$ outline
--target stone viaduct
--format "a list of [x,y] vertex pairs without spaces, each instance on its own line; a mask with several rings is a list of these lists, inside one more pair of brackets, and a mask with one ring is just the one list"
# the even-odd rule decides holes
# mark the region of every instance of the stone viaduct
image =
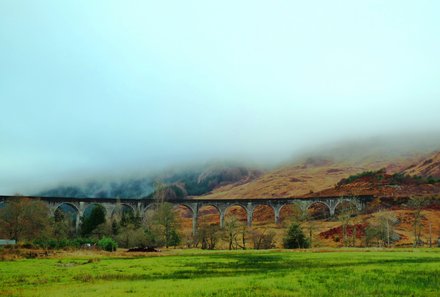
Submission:
[[[362,211],[374,197],[366,194],[361,196],[329,197],[295,198],[273,198],[231,199],[204,199],[194,198],[167,200],[166,202],[173,204],[175,206],[183,206],[190,210],[192,214],[192,219],[193,233],[195,233],[199,216],[199,210],[203,207],[209,206],[213,207],[218,211],[220,218],[220,227],[224,227],[224,222],[227,209],[234,206],[240,206],[246,213],[248,226],[252,225],[253,216],[255,208],[261,205],[270,207],[273,211],[276,225],[280,222],[280,213],[282,208],[287,205],[296,205],[302,212],[306,212],[312,205],[321,204],[327,208],[330,216],[334,216],[337,206],[344,202],[350,202],[358,211]],[[27,196],[27,198],[36,199],[46,202],[52,215],[54,215],[56,210],[65,204],[75,211],[77,228],[79,225],[80,219],[84,214],[87,208],[92,205],[101,204],[106,210],[107,219],[111,219],[118,205],[140,215],[143,219],[147,211],[155,205],[155,201],[150,199],[128,199],[106,198],[80,198],[58,197],[43,197]],[[0,196],[0,208],[7,200],[16,198],[16,196]]]

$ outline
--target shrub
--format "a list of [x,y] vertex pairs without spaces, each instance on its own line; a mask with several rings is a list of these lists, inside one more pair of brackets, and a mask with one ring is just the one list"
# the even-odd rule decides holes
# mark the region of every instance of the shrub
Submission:
[[113,239],[108,237],[105,237],[103,238],[97,242],[97,245],[102,249],[106,251],[110,251],[111,252],[116,251],[117,247],[117,243]]
[[386,170],[384,169],[379,169],[381,170],[373,171],[365,171],[361,173],[353,175],[352,175],[347,178],[342,179],[337,185],[339,186],[349,184],[363,178],[376,178],[376,180],[380,181],[384,179],[384,174],[385,176]]
[[106,213],[105,209],[102,205],[98,204],[91,211],[90,215],[82,217],[81,232],[82,236],[88,236],[100,225],[106,222],[106,217],[105,219]]
[[302,248],[307,248],[311,245],[309,241],[304,234],[299,224],[295,223],[293,223],[289,228],[286,236],[284,239],[283,243],[285,248],[291,249]]

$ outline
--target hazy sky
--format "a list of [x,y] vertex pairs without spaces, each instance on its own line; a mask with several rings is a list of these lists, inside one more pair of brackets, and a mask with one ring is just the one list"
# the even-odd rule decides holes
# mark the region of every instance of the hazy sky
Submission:
[[26,192],[27,187],[61,180],[72,174],[91,174],[102,171],[116,173],[127,168],[150,169],[188,161],[238,157],[256,160],[287,157],[299,149],[348,137],[440,128],[440,1],[382,1],[121,1],[36,1],[0,0],[0,193]]

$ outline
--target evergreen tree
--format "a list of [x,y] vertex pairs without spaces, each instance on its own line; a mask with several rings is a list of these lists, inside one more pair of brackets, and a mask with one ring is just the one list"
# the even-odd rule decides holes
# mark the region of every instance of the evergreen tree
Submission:
[[284,239],[284,247],[289,249],[304,248],[308,248],[310,245],[309,241],[306,237],[298,223],[293,223],[289,228],[286,236]]
[[105,215],[106,215],[104,207],[98,204],[92,210],[89,216],[85,216],[83,217],[83,221],[81,227],[81,232],[83,236],[87,236],[91,234],[98,226],[106,222],[106,220]]

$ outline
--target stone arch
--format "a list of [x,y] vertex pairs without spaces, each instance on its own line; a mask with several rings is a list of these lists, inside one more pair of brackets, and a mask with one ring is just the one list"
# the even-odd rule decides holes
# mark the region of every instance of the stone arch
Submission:
[[[157,203],[152,202],[140,206],[139,208],[140,216],[145,219],[148,215],[148,212],[150,212],[154,211],[156,206],[157,206]],[[168,203],[172,205],[173,210],[176,210],[180,208],[184,208],[184,209],[192,211],[191,207],[188,206],[184,203],[180,204]],[[130,206],[134,211],[135,212],[136,212],[136,208],[132,206]]]
[[314,201],[308,205],[306,211],[307,209],[308,216],[313,220],[325,219],[329,218],[332,214],[332,209],[326,202],[320,201]]
[[154,203],[150,203],[141,208],[142,215],[146,215],[145,214],[148,210],[152,210],[154,207]]
[[76,212],[76,214],[81,215],[81,212],[78,206],[73,203],[67,202],[62,202],[57,204],[52,208],[53,210],[53,216],[57,210],[58,210],[63,206],[68,206]]
[[[202,204],[201,206],[200,204],[198,211],[199,221],[203,221],[203,223],[213,224],[212,223],[214,220],[214,224],[218,224],[221,225],[222,215],[222,210],[217,206],[219,205],[211,204]],[[209,208],[215,210],[215,212],[210,211],[208,210]],[[215,216],[215,219],[211,218]],[[206,217],[211,217],[209,218]]]
[[85,217],[89,216],[94,207],[102,207],[104,210],[106,217],[106,219],[109,214],[108,209],[104,206],[101,204],[97,202],[93,202],[91,203],[87,203],[84,207],[84,209],[82,213],[82,216]]
[[148,221],[150,214],[150,213],[154,211],[154,203],[149,203],[151,204],[148,204],[144,207],[142,207],[141,212],[142,221],[144,222],[144,223]]
[[[73,226],[75,226],[75,229],[78,230],[80,222],[80,218],[82,214],[79,208],[76,204],[68,202],[63,202],[56,204],[52,209],[52,214],[55,218],[56,220],[57,211],[60,211],[64,213],[62,214],[69,214],[70,212],[70,218]],[[68,211],[64,208],[68,207],[71,211]]]
[[116,219],[117,220],[121,220],[122,218],[125,214],[129,214],[129,216],[133,217],[136,215],[136,211],[134,207],[132,205],[125,203],[119,203],[121,204],[117,204],[111,209],[109,209],[110,211],[109,217],[112,221]]
[[304,214],[304,211],[298,203],[288,203],[281,205],[279,211],[279,223],[287,223],[296,219],[300,219]]
[[253,209],[249,209],[244,205],[240,203],[234,203],[227,205],[224,210],[224,215],[223,213],[224,218],[228,217],[228,213],[240,221],[243,222],[247,222],[247,225],[250,226],[252,221]]
[[198,209],[194,209],[194,206],[190,206],[189,204],[184,203],[181,203],[174,205],[173,208],[180,207],[184,207],[186,209],[190,211],[191,215],[192,215],[196,214]]
[[190,216],[192,216],[192,232],[193,236],[195,236],[197,232],[198,216],[198,208],[199,206],[197,202],[193,202],[195,203],[179,203],[174,206],[175,207],[180,207],[180,209],[184,208],[187,210],[188,210],[185,216],[187,218]]
[[360,210],[359,203],[358,205],[357,201],[350,199],[342,199],[338,200],[334,207],[334,211],[335,215],[339,215],[343,213],[349,212],[353,214]]
[[225,210],[225,215],[229,212],[227,211],[231,211],[232,208],[236,208],[238,207],[243,210],[244,210],[244,211],[246,215],[248,214],[248,210],[246,206],[240,203],[233,203],[231,204],[226,206],[224,212]]
[[122,212],[132,212],[130,213],[135,214],[135,208],[129,204],[123,203],[119,204],[117,204],[112,210],[111,216],[113,217],[116,213],[116,211],[119,211],[118,207],[120,206]]
[[190,228],[192,228],[192,224],[194,219],[194,212],[193,208],[186,204],[182,204],[178,203],[180,204],[173,204],[172,207],[173,211],[177,214],[177,219],[179,220],[179,224],[182,229],[186,230]]
[[[260,224],[269,224],[277,221],[277,214],[278,210],[275,205],[264,203],[259,203],[258,205],[257,203],[253,209],[253,222],[256,222]],[[267,209],[271,209],[271,212],[268,212]]]

